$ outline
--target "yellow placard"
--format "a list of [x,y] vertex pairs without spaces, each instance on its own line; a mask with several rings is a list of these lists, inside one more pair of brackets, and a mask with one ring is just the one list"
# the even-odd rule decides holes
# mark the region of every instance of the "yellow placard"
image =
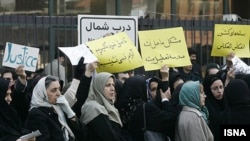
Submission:
[[214,39],[211,55],[212,56],[225,56],[229,54],[230,52],[234,52],[238,57],[250,57],[249,44],[249,38],[250,26],[246,25],[237,25],[219,24],[215,24]]
[[175,27],[177,28],[159,29],[155,30],[139,31],[139,39],[141,51],[142,58],[144,63],[144,67],[146,71],[159,69],[165,64],[166,64],[170,67],[179,67],[184,66],[191,65],[184,34],[183,29],[182,27]]
[[134,44],[125,32],[121,32],[114,35],[108,36],[107,37],[91,41],[86,43],[95,56],[97,57],[99,62],[100,62],[98,68],[97,67],[97,72],[104,72],[102,71],[113,73],[121,72],[131,70],[142,66],[143,64],[141,57],[137,49]]

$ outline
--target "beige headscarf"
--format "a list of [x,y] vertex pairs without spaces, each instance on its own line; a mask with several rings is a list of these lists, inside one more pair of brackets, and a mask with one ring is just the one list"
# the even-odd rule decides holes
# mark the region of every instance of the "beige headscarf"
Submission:
[[109,78],[112,77],[115,79],[114,75],[111,74],[106,72],[100,72],[102,73],[98,73],[93,79],[91,83],[89,92],[88,97],[85,103],[82,107],[81,112],[82,114],[80,120],[85,124],[87,124],[96,117],[101,114],[107,115],[109,118],[109,120],[113,121],[121,125],[122,127],[122,123],[119,114],[118,110],[114,107],[114,103],[106,98],[105,97],[103,92],[104,92],[105,85]]
[[48,76],[40,79],[34,88],[33,91],[31,102],[31,106],[30,110],[37,107],[53,107],[56,112],[58,115],[58,119],[61,125],[62,125],[62,128],[64,135],[63,134],[65,141],[68,141],[69,139],[69,135],[74,138],[74,134],[73,133],[67,124],[65,116],[62,110],[58,105],[54,105],[49,103],[48,100],[47,92],[45,86],[45,81]]

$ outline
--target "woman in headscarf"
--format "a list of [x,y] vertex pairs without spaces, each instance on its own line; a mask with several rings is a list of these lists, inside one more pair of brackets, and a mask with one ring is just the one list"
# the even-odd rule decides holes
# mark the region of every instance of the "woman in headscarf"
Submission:
[[174,126],[176,119],[177,115],[177,111],[169,101],[171,97],[170,90],[165,91],[159,90],[157,91],[161,91],[160,96],[160,102],[158,98],[155,99],[162,104],[156,104],[155,102],[151,102],[147,103],[147,93],[146,78],[139,74],[127,79],[123,85],[122,92],[118,98],[117,105],[120,112],[123,123],[126,129],[128,130],[135,141],[144,141],[143,131],[144,125],[143,118],[144,120],[143,108],[143,104],[145,104],[145,108],[146,126],[147,130],[163,133],[165,136],[169,136],[169,133],[167,131],[170,127]]
[[107,72],[102,72],[100,73],[99,73],[93,78],[91,83],[89,92],[88,97],[85,103],[82,107],[81,112],[81,116],[80,120],[88,127],[88,134],[87,139],[93,141],[123,141],[126,139],[123,137],[122,126],[123,126],[117,109],[115,108],[114,103],[116,99],[115,84],[115,76]]
[[[31,105],[30,109],[26,123],[27,128],[34,131],[39,130],[43,134],[35,139],[38,141],[46,141],[50,140],[57,141],[70,141],[80,139],[78,134],[74,135],[73,131],[80,130],[81,128],[80,123],[78,123],[78,119],[73,111],[70,107],[68,102],[62,94],[61,96],[59,78],[54,76],[47,76],[42,78],[41,78],[35,86],[33,92],[31,101]],[[85,133],[80,133],[83,134]]]
[[24,129],[23,127],[23,123],[20,116],[17,112],[12,105],[12,87],[14,83],[10,83],[10,82],[1,78],[0,79],[0,140],[3,141],[15,141],[21,136],[24,134],[28,133],[28,130]]
[[179,94],[179,102],[182,107],[183,105],[182,111],[180,112],[176,129],[175,141],[212,141],[214,140],[213,135],[208,126],[208,116],[209,116],[207,108],[205,106],[205,100],[206,96],[203,90],[203,86],[197,81],[189,81],[185,83],[184,83]]
[[209,119],[209,124],[208,124],[214,136],[214,140],[217,141],[219,140],[220,134],[220,126],[219,121],[221,118],[221,114],[225,108],[226,105],[224,95],[224,87],[223,80],[218,75],[214,74],[209,74],[211,75],[206,76],[203,82],[204,90],[205,93],[207,97],[206,98],[205,104],[209,112],[209,116],[208,121]]
[[209,75],[211,74],[215,74],[220,71],[220,66],[216,63],[208,63],[206,66],[206,68],[204,78]]
[[249,125],[250,123],[250,106],[249,102],[250,98],[250,92],[248,86],[244,80],[238,79],[234,79],[236,80],[231,80],[225,89],[225,96],[227,104],[226,110],[224,111],[223,115],[222,124],[229,125]]

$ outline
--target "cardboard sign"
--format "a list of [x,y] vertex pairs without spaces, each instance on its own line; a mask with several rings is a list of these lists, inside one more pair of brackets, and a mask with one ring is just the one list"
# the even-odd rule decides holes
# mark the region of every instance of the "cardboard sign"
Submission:
[[125,32],[121,32],[114,35],[99,39],[92,41],[86,43],[89,47],[95,56],[97,56],[99,62],[100,62],[98,67],[97,70],[99,72],[104,71],[112,73],[122,72],[134,69],[139,67],[143,65],[143,63],[140,55],[133,43]]
[[82,44],[74,47],[58,47],[69,59],[72,65],[77,65],[81,57],[84,57],[84,63],[87,64],[85,63],[90,63],[98,60],[96,56],[94,56],[86,45]]
[[155,70],[160,69],[163,65],[167,64],[170,67],[178,67],[191,65],[184,34],[183,29],[182,27],[176,27],[178,28],[173,28],[163,29],[153,30],[139,31],[139,37],[141,50],[142,58],[144,63],[144,67],[146,71]]
[[223,57],[227,55],[232,52],[233,52],[239,57],[244,57],[248,58],[250,57],[249,44],[250,26],[244,25],[233,25],[219,24],[215,24],[214,39],[211,55],[212,56],[221,56]]
[[17,68],[18,66],[23,65],[25,70],[34,72],[36,69],[38,58],[39,50],[38,48],[30,47],[22,45],[11,43],[7,42],[6,45],[4,54],[3,61],[2,65],[5,66],[13,68]]

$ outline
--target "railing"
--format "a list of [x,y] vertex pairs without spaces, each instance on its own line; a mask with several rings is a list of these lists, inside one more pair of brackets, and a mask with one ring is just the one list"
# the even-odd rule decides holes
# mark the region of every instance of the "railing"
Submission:
[[[77,45],[77,16],[49,16],[27,15],[0,15],[0,61],[2,62],[5,46],[6,42],[10,42],[18,44],[26,45],[40,48],[40,56],[38,62],[38,69],[43,67],[54,58],[54,54],[57,46],[73,46]],[[215,62],[219,64],[223,64],[223,58],[219,57],[211,57],[210,53],[213,41],[214,25],[219,23],[228,24],[240,24],[249,25],[250,23],[249,21],[226,22],[221,20],[216,21],[206,20],[198,20],[194,18],[190,20],[181,20],[177,19],[173,20],[169,19],[138,19],[138,27],[139,31],[141,30],[160,29],[165,28],[178,27],[183,26],[184,32],[186,38],[187,46],[195,48],[197,51],[197,59],[199,64],[203,65],[209,62]],[[72,75],[72,68],[70,65],[66,65],[68,78],[70,79]],[[249,63],[249,59],[245,59],[246,62]],[[143,71],[143,69],[138,69],[139,72]]]

